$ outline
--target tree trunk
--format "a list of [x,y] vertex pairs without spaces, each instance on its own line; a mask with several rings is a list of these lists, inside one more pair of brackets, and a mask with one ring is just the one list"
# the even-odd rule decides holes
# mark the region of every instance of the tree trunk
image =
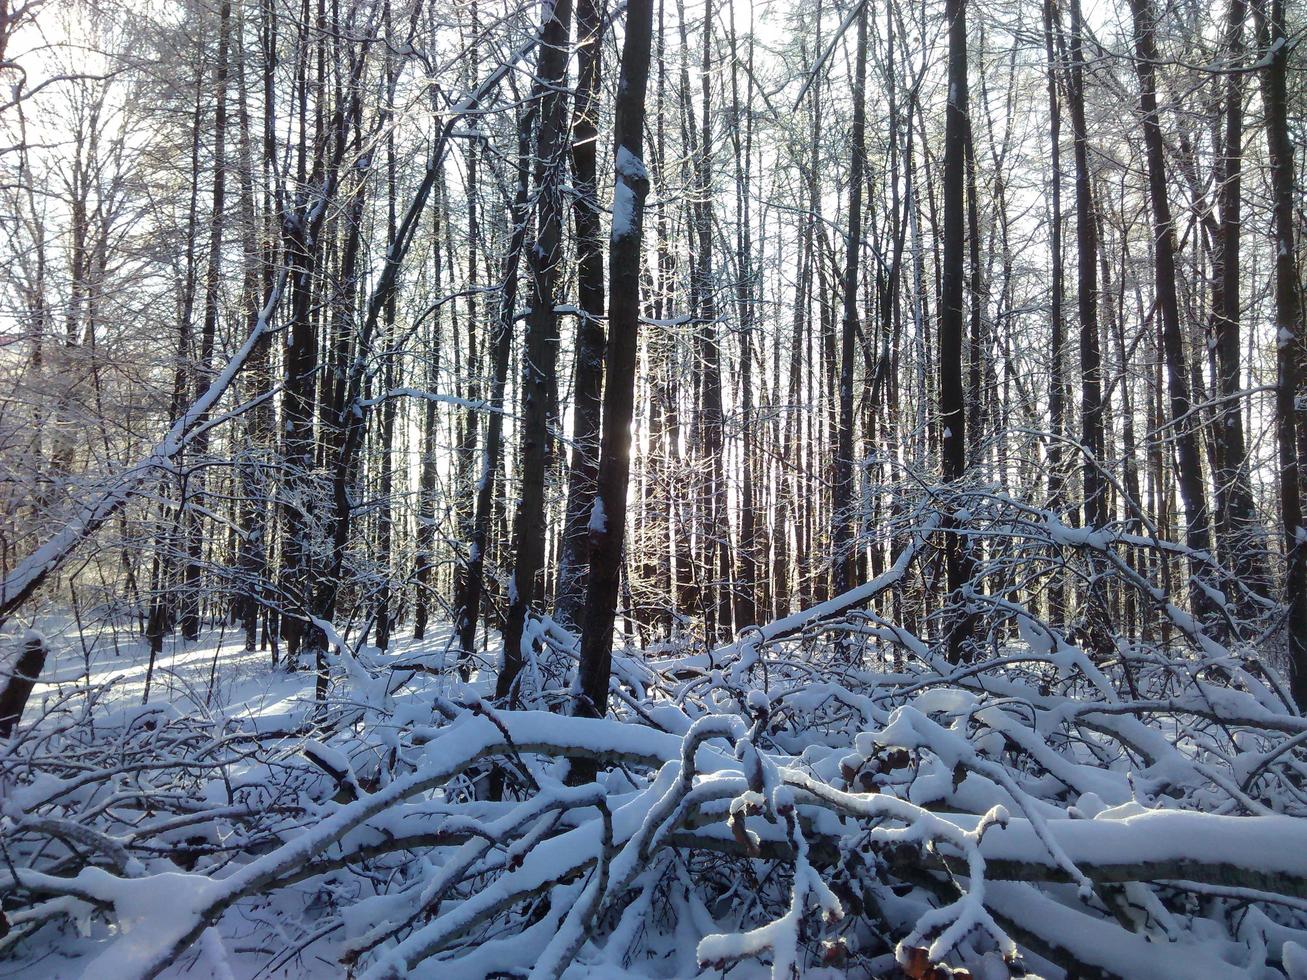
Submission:
[[861,2],[857,22],[857,41],[852,92],[853,106],[851,162],[850,166],[846,258],[843,282],[843,310],[838,398],[838,432],[835,450],[832,513],[832,567],[834,592],[841,595],[852,587],[852,551],[854,535],[854,423],[853,398],[855,337],[858,331],[857,295],[862,232],[862,200],[865,162],[865,94],[867,27],[867,3]]
[[748,79],[745,104],[741,108],[737,67],[740,62],[735,21],[735,4],[728,7],[730,18],[732,113],[731,131],[735,156],[737,223],[736,258],[736,303],[739,320],[741,428],[740,453],[740,526],[734,611],[736,628],[740,629],[757,624],[759,569],[759,541],[757,513],[758,489],[755,485],[755,435],[753,371],[754,292],[751,199],[753,60],[753,45],[751,40],[747,67]]
[[530,175],[531,128],[538,108],[537,104],[519,119],[518,184],[512,208],[512,226],[508,251],[504,260],[499,313],[492,337],[492,382],[481,473],[476,486],[475,512],[469,550],[455,600],[455,629],[463,675],[468,676],[470,659],[474,652],[477,621],[484,591],[485,567],[495,509],[495,478],[499,470],[502,446],[503,410],[518,290],[518,270],[529,218],[528,202]]
[[536,184],[539,203],[536,243],[530,254],[532,297],[528,318],[522,379],[522,471],[513,529],[515,564],[504,633],[504,656],[496,687],[497,698],[508,697],[522,664],[521,642],[527,616],[542,595],[541,576],[544,570],[546,469],[550,439],[551,393],[555,390],[558,330],[555,300],[562,256],[563,180],[562,152],[568,44],[572,8],[570,0],[553,0],[544,7],[542,43],[536,72],[542,85],[540,122],[536,146]]
[[[397,401],[388,397],[381,406],[380,444],[379,507],[377,526],[377,561],[382,578],[376,605],[376,646],[384,652],[389,649],[392,624],[391,596],[393,519],[392,500],[394,479],[393,446]],[[395,332],[397,308],[396,293],[392,290],[384,302],[382,343],[385,361],[382,374],[384,391],[388,391],[395,386],[395,355],[391,349],[396,342]],[[389,128],[386,139],[387,229],[387,252],[392,248],[397,234],[396,205],[396,164],[393,128]],[[388,82],[387,89],[388,105],[393,106],[395,100],[397,71],[388,65],[387,70]]]
[[578,58],[578,83],[572,126],[571,150],[576,197],[573,210],[577,255],[577,280],[580,312],[578,316],[573,414],[573,438],[564,533],[555,600],[555,618],[565,626],[575,623],[585,602],[585,577],[589,563],[588,512],[593,502],[597,475],[605,335],[602,322],[604,311],[604,278],[601,231],[596,186],[597,121],[602,49],[602,13],[594,0],[579,0],[577,7]]
[[[944,228],[939,326],[939,375],[943,476],[946,483],[958,484],[966,470],[965,401],[963,387],[963,351],[965,211],[965,156],[968,130],[966,0],[947,0],[945,15],[949,25],[948,90],[943,181]],[[943,523],[947,585],[952,601],[962,601],[962,589],[971,575],[955,514],[949,513]],[[969,617],[961,615],[948,630],[947,657],[952,663],[959,663],[970,626]]]
[[[1061,441],[1066,436],[1066,381],[1063,373],[1065,340],[1064,309],[1064,266],[1062,248],[1063,217],[1061,198],[1061,109],[1058,91],[1054,39],[1059,16],[1055,0],[1044,0],[1043,8],[1045,53],[1048,65],[1047,83],[1049,110],[1051,182],[1050,197],[1051,220],[1050,245],[1052,264],[1050,323],[1052,341],[1049,404],[1050,422],[1052,433],[1047,455],[1050,508],[1060,515],[1065,505],[1064,451]],[[1050,622],[1060,627],[1064,611],[1065,597],[1063,580],[1058,576],[1050,585]]]
[[1176,283],[1176,236],[1168,197],[1163,144],[1156,90],[1155,66],[1159,59],[1155,36],[1155,19],[1148,0],[1130,0],[1135,32],[1136,55],[1135,66],[1139,80],[1143,130],[1153,222],[1157,302],[1162,324],[1162,336],[1178,462],[1176,473],[1186,520],[1186,544],[1190,550],[1190,591],[1195,614],[1211,607],[1200,581],[1205,574],[1199,556],[1209,551],[1209,521],[1197,437],[1189,415],[1193,408],[1184,352]]
[[1081,441],[1087,457],[1082,461],[1084,525],[1093,528],[1101,527],[1107,520],[1105,490],[1100,467],[1104,465],[1104,448],[1101,357],[1098,320],[1097,237],[1084,101],[1081,0],[1072,0],[1068,99],[1072,121],[1074,143],[1077,253],[1077,301],[1080,337],[1081,383]]
[[[196,369],[194,397],[198,401],[211,382],[210,373],[219,314],[219,292],[225,209],[226,178],[225,145],[227,122],[227,91],[231,9],[230,0],[223,0],[220,9],[218,51],[214,74],[215,105],[213,126],[214,154],[209,250],[205,281],[204,318],[202,327],[200,359]],[[203,538],[198,515],[187,517],[187,559],[183,577],[183,603],[181,621],[183,635],[189,640],[197,640],[200,630],[200,585]],[[202,493],[205,480],[201,469],[187,481],[193,504]],[[207,430],[202,430],[196,437],[193,458],[204,459],[208,450]]]
[[47,647],[45,639],[40,634],[32,633],[24,640],[21,652],[13,661],[0,685],[0,745],[8,740],[14,728],[18,723],[47,658]]
[[[1307,529],[1303,525],[1300,482],[1302,461],[1298,452],[1298,366],[1302,311],[1294,226],[1294,151],[1288,124],[1287,76],[1291,51],[1287,38],[1284,0],[1262,0],[1253,4],[1259,38],[1268,63],[1261,77],[1273,200],[1275,259],[1275,317],[1277,352],[1276,427],[1279,462],[1279,497],[1286,563],[1287,642],[1293,693],[1300,708],[1307,711]],[[1270,3],[1269,16],[1264,4]]]
[[1220,234],[1217,253],[1220,262],[1213,288],[1213,317],[1217,363],[1217,387],[1221,400],[1218,407],[1216,437],[1220,446],[1221,468],[1215,475],[1220,522],[1228,537],[1224,548],[1236,577],[1259,590],[1267,584],[1257,562],[1257,528],[1239,394],[1241,387],[1240,341],[1241,249],[1241,184],[1243,121],[1243,39],[1246,0],[1229,0],[1226,26],[1229,73],[1225,77],[1225,109],[1223,149],[1219,172]]
[[[435,526],[435,495],[437,476],[437,402],[428,399],[424,405],[420,457],[414,578],[414,640],[425,639],[432,591],[436,588],[431,581],[434,560]],[[443,252],[441,245],[444,212],[439,200],[433,208],[434,213],[432,235],[433,257],[432,279],[434,294],[441,295]],[[437,311],[431,330],[432,359],[427,374],[428,388],[439,391],[443,333],[443,319]],[[438,183],[436,189],[437,198],[443,198],[443,185]]]
[[616,163],[612,229],[610,242],[609,335],[605,358],[607,381],[605,386],[598,493],[589,524],[592,536],[591,559],[579,669],[580,693],[574,713],[602,718],[606,714],[613,638],[624,536],[639,318],[639,275],[644,203],[649,185],[642,157],[645,100],[651,48],[652,0],[629,0],[619,84],[615,108]]

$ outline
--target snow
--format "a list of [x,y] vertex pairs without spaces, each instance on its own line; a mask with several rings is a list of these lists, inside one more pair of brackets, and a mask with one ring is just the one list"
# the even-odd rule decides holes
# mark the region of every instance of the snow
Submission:
[[1047,655],[1053,652],[1055,646],[1054,639],[1048,630],[1036,621],[1026,617],[1017,617],[1017,625],[1020,636],[1032,653],[1038,655]]
[[334,776],[341,778],[352,774],[352,768],[347,756],[342,752],[313,739],[307,739],[301,750],[303,754],[326,769]]
[[1292,940],[1288,940],[1282,945],[1281,959],[1290,980],[1307,980],[1307,949]]
[[611,233],[614,242],[629,236],[636,231],[636,211],[639,206],[635,186],[637,182],[647,181],[648,177],[643,161],[624,146],[619,146],[616,153],[615,168],[616,177],[612,213]]
[[636,202],[635,192],[629,183],[624,180],[618,180],[615,185],[612,213],[611,233],[614,240],[622,239],[631,235],[634,229]]
[[1067,526],[1054,516],[1050,514],[1046,519],[1047,529],[1055,543],[1068,547],[1083,547],[1088,546],[1099,549],[1104,549],[1108,546],[1109,538],[1105,531],[1082,527],[1075,528]]
[[[1301,976],[1307,939],[1307,809],[1276,786],[1307,740],[1307,721],[1285,710],[1269,674],[1261,682],[1171,603],[1157,608],[1194,633],[1192,661],[1138,656],[1134,693],[1124,686],[1118,660],[1098,661],[1013,599],[976,590],[971,601],[1011,627],[988,662],[950,666],[923,637],[877,616],[871,601],[898,586],[937,525],[924,521],[887,571],[847,593],[696,655],[676,641],[651,650],[614,649],[613,715],[599,720],[558,710],[574,681],[578,639],[549,618],[528,619],[522,707],[495,706],[491,671],[458,679],[447,625],[383,654],[323,624],[333,645],[331,703],[315,705],[313,672],[274,668],[266,651],[245,652],[236,632],[217,628],[194,643],[169,639],[155,666],[150,705],[141,704],[149,651],[128,629],[89,648],[67,622],[38,623],[52,650],[13,759],[64,739],[79,766],[0,767],[0,821],[19,876],[0,868],[20,971],[52,947],[75,974],[252,976],[283,951],[304,945],[293,975],[339,976],[346,958],[356,976],[468,976],[499,970],[577,977],[693,976],[722,964],[742,976],[819,976],[858,956],[884,974],[923,957],[987,977],[1008,977],[1004,956],[1056,976],[1060,960],[1119,975]],[[891,944],[872,945],[842,876],[861,868]],[[1065,549],[1098,549],[1101,539],[1042,514],[1033,525]],[[103,858],[90,865],[57,866],[60,833]],[[571,785],[566,774],[579,758],[601,763],[597,781]],[[124,760],[170,761],[186,753],[188,767],[116,771]],[[514,785],[502,800],[483,789],[492,762]],[[87,707],[89,690],[95,725],[55,730]],[[1199,669],[1219,656],[1234,684]]]
[[[1257,872],[1262,875],[1307,879],[1307,820],[1289,816],[1237,817],[1169,810],[1127,810],[1127,815],[1119,816],[1112,810],[1102,810],[1092,819],[1049,821],[1046,829],[1064,853],[1079,866],[1098,867],[1202,863]],[[987,860],[1045,864],[1052,867],[1051,858],[1042,850],[1034,824],[1013,818],[1006,828],[992,830],[985,836],[981,850]]]
[[615,164],[615,172],[622,177],[632,180],[648,180],[648,174],[642,159],[633,153],[625,146],[619,146],[616,153]]
[[1206,945],[1159,944],[1110,926],[1106,922],[1049,898],[1030,886],[1019,882],[992,881],[987,883],[988,899],[999,916],[1018,925],[1037,923],[1042,937],[1081,963],[1098,967],[1112,975],[1127,977],[1170,976],[1234,979],[1249,977],[1247,966],[1225,962],[1214,947]]
[[607,522],[602,498],[596,494],[592,505],[588,525],[589,532],[593,534],[601,534],[607,531]]

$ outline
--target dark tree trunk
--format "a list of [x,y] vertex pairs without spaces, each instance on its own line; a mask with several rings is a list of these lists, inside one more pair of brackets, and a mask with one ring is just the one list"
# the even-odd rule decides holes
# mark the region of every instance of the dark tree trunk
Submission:
[[[650,339],[648,347],[653,383],[653,397],[658,404],[659,428],[651,428],[651,441],[654,453],[651,515],[655,550],[657,608],[655,612],[655,624],[665,636],[671,636],[680,602],[680,557],[685,545],[673,519],[672,480],[679,462],[679,410],[673,358],[675,345],[668,328],[660,326]],[[656,233],[656,279],[653,303],[656,319],[662,320],[672,311],[675,292],[675,257],[671,247],[666,196],[669,167],[666,149],[666,130],[664,116],[666,101],[666,67],[664,33],[665,0],[658,0],[657,104],[654,141],[655,169],[659,188]]]
[[1191,596],[1195,612],[1204,612],[1210,605],[1199,579],[1205,574],[1199,556],[1210,549],[1209,514],[1206,503],[1197,435],[1189,415],[1193,409],[1185,357],[1176,282],[1176,235],[1168,198],[1164,151],[1156,89],[1155,67],[1159,60],[1155,34],[1156,25],[1149,0],[1130,0],[1135,32],[1136,53],[1135,66],[1139,80],[1143,130],[1153,222],[1157,303],[1162,325],[1162,336],[1177,457],[1177,479],[1186,519],[1186,543],[1190,551]]
[[513,584],[503,636],[505,657],[497,680],[496,697],[508,697],[522,664],[521,643],[527,616],[541,597],[545,554],[545,514],[546,472],[550,440],[549,425],[556,382],[558,323],[555,301],[562,256],[563,184],[563,140],[568,43],[572,8],[570,0],[559,0],[546,9],[537,72],[542,87],[539,131],[536,144],[536,184],[539,202],[536,243],[530,254],[532,292],[522,372],[522,461],[520,489],[514,516],[513,543],[515,558]]
[[4,677],[0,679],[0,745],[8,740],[14,728],[20,720],[25,707],[44,666],[48,654],[45,639],[38,634],[32,633],[24,641],[21,651],[9,667]]
[[[477,329],[480,307],[475,287],[478,276],[477,264],[480,244],[478,139],[468,140],[465,151],[466,167],[465,191],[467,230],[467,287],[465,334],[459,334],[459,323],[455,321],[455,362],[459,362],[460,338],[463,342],[462,361],[465,365],[460,393],[473,403],[480,398]],[[456,451],[456,484],[464,491],[455,495],[454,512],[459,542],[470,542],[475,512],[465,488],[473,487],[478,476],[474,471],[479,431],[479,415],[474,412],[462,412],[458,427],[458,443]],[[477,3],[473,0],[471,11],[473,41],[470,48],[471,75],[474,82],[479,68],[479,47],[475,39],[480,29]],[[466,588],[467,568],[461,563],[455,575],[455,609],[458,591]],[[452,226],[446,221],[451,268],[457,255]]]
[[290,268],[291,302],[287,349],[284,358],[284,395],[283,399],[285,480],[290,486],[283,487],[281,500],[283,532],[282,555],[282,591],[288,614],[282,617],[282,634],[287,643],[287,663],[293,667],[304,636],[304,614],[308,607],[309,571],[308,567],[311,487],[309,472],[313,456],[314,384],[318,349],[315,325],[310,313],[313,295],[314,249],[304,213],[296,211],[286,215],[286,253]]
[[1219,401],[1216,434],[1221,464],[1215,476],[1220,526],[1227,536],[1223,550],[1240,580],[1260,589],[1267,584],[1257,561],[1256,522],[1239,394],[1241,387],[1240,338],[1241,255],[1241,192],[1243,121],[1243,36],[1247,5],[1245,0],[1229,0],[1226,25],[1229,72],[1225,78],[1225,107],[1223,153],[1219,163],[1220,232],[1217,247],[1218,265],[1213,288],[1213,308]]
[[[437,406],[435,400],[428,400],[424,406],[421,440],[417,515],[414,581],[414,640],[424,640],[427,629],[431,596],[435,588],[431,581],[434,560],[437,465]],[[433,209],[434,216],[432,234],[433,256],[432,278],[435,295],[441,295],[443,252],[442,246],[443,185],[438,182],[436,188],[437,202]],[[432,359],[428,374],[428,385],[433,390],[439,390],[443,332],[443,318],[437,312],[432,328]]]
[[593,502],[597,475],[605,335],[602,322],[604,313],[603,246],[596,187],[597,120],[602,48],[602,12],[593,0],[579,0],[577,7],[578,58],[578,83],[572,126],[571,150],[576,197],[573,210],[577,255],[577,281],[580,311],[577,328],[573,415],[573,437],[566,513],[555,600],[555,618],[564,625],[571,625],[578,619],[585,600],[585,577],[589,562],[588,512]]
[[1071,0],[1071,27],[1068,95],[1074,139],[1077,254],[1077,300],[1080,338],[1081,382],[1081,441],[1087,457],[1082,461],[1084,522],[1087,527],[1100,528],[1107,520],[1105,489],[1100,468],[1104,463],[1104,449],[1101,358],[1098,317],[1097,236],[1084,102],[1083,57],[1083,30],[1080,0]]
[[652,0],[629,0],[615,118],[616,154],[613,228],[610,243],[609,335],[605,358],[607,377],[605,389],[598,492],[592,528],[591,559],[579,668],[580,694],[575,713],[602,717],[606,714],[613,638],[624,536],[639,317],[639,274],[644,202],[649,185],[642,158],[645,100],[651,48]]
[[838,397],[838,432],[835,450],[832,513],[832,572],[834,593],[841,594],[852,587],[852,553],[854,534],[854,422],[853,399],[855,340],[859,325],[857,297],[862,231],[862,204],[865,161],[865,94],[867,27],[867,3],[862,3],[859,8],[852,94],[853,102],[852,140],[849,188],[846,258],[843,283],[843,310]]
[[[963,387],[964,334],[965,160],[968,129],[966,0],[947,0],[945,15],[949,25],[948,97],[943,178],[944,227],[939,328],[939,371],[943,477],[950,484],[960,483],[966,469],[965,401]],[[962,601],[962,588],[970,576],[969,565],[955,514],[948,513],[943,524],[947,585],[952,601]],[[950,662],[959,663],[970,626],[969,616],[960,616],[948,629],[947,655]]]
[[[1055,32],[1059,16],[1055,0],[1044,0],[1043,7],[1050,130],[1051,190],[1050,194],[1052,267],[1050,325],[1052,339],[1049,406],[1052,435],[1047,454],[1050,507],[1060,515],[1065,506],[1064,450],[1061,440],[1066,434],[1066,383],[1064,373],[1065,324],[1064,319],[1064,264],[1062,250],[1063,222],[1061,196],[1061,108],[1058,94]],[[1064,582],[1059,578],[1050,584],[1050,622],[1060,627],[1064,611]]]
[[967,348],[967,444],[966,455],[973,465],[983,463],[982,445],[985,422],[985,404],[988,379],[984,324],[984,298],[982,294],[982,269],[975,137],[968,113],[965,158],[967,214],[968,275],[967,292],[970,296]]
[[[195,248],[198,213],[200,132],[203,96],[203,72],[197,74],[191,125],[191,178],[187,225],[186,273],[178,323],[177,349],[169,416],[175,419],[184,406],[192,339],[195,285]],[[146,636],[150,651],[145,698],[149,692],[148,679],[166,634],[172,630],[175,620],[176,598],[171,591],[179,546],[184,543],[184,513],[175,508],[172,522],[166,520],[162,506],[151,572],[151,599],[146,628]],[[76,194],[71,204],[71,236],[69,317],[76,316],[85,227],[85,205]],[[67,468],[66,446],[56,437],[52,465],[57,474]],[[185,482],[179,481],[179,496],[185,497]],[[178,471],[182,469],[183,455],[178,455]],[[70,340],[75,331],[75,323],[69,326]]]
[[1287,38],[1284,0],[1263,0],[1254,4],[1259,41],[1269,65],[1261,74],[1273,198],[1275,261],[1275,318],[1277,350],[1276,428],[1279,457],[1279,498],[1286,560],[1285,591],[1287,610],[1287,638],[1293,693],[1300,708],[1307,711],[1307,529],[1303,525],[1300,485],[1302,461],[1298,453],[1297,419],[1299,394],[1298,359],[1303,341],[1294,220],[1294,150],[1288,123],[1287,73],[1292,50]]
[[[225,149],[227,122],[227,88],[229,64],[231,0],[223,0],[220,9],[218,51],[214,74],[214,162],[209,249],[205,279],[204,316],[201,333],[200,359],[195,374],[194,399],[199,399],[208,388],[219,314],[221,259],[225,219],[226,177]],[[202,566],[203,535],[197,515],[187,517],[187,559],[183,577],[183,601],[181,623],[183,635],[190,640],[198,639],[201,616],[200,585]],[[195,459],[202,459],[208,454],[208,434],[203,425],[207,418],[199,419],[201,429],[195,440],[193,454]],[[202,469],[189,480],[192,504],[202,492],[205,481]]]
[[[261,595],[267,573],[267,453],[273,443],[275,424],[270,398],[250,411],[243,450],[240,456],[241,536],[238,551],[240,582],[237,604],[247,652],[256,650]],[[235,52],[236,90],[238,94],[240,215],[243,270],[241,297],[253,331],[266,296],[262,273],[271,265],[272,256],[260,249],[260,221],[255,192],[255,170],[250,117],[247,100],[244,46],[237,31]],[[246,372],[246,391],[255,396],[270,392],[273,383],[269,363],[269,341],[263,336],[252,353]]]
[[740,104],[737,66],[740,62],[735,21],[735,4],[729,6],[732,62],[731,80],[732,96],[731,131],[735,158],[737,221],[736,262],[736,303],[739,320],[740,360],[739,382],[741,407],[740,478],[740,526],[734,611],[736,629],[757,624],[760,543],[757,516],[757,488],[755,484],[755,428],[753,378],[754,283],[750,188],[753,128],[751,110],[753,90],[753,48],[751,40],[747,66],[748,82],[744,107]]
[[[375,611],[376,627],[376,646],[384,652],[389,648],[393,622],[391,605],[393,514],[392,498],[394,481],[393,447],[397,400],[387,397],[381,407],[380,444],[379,507],[377,521],[377,561],[382,578]],[[383,395],[395,386],[395,355],[391,348],[396,342],[395,332],[397,308],[396,293],[392,289],[387,296],[383,308]],[[396,162],[393,127],[387,131],[386,146],[387,230],[387,251],[393,248],[397,232],[396,201]],[[388,66],[388,106],[394,106],[397,74],[393,66]]]
[[699,420],[701,463],[706,469],[706,488],[699,502],[702,516],[701,567],[703,585],[699,593],[705,616],[705,639],[711,644],[731,631],[730,568],[723,450],[723,410],[718,318],[712,260],[712,160],[711,103],[713,8],[711,0],[704,7],[701,73],[701,120],[696,167],[695,229],[698,246],[694,274],[698,284],[700,341],[700,405]]

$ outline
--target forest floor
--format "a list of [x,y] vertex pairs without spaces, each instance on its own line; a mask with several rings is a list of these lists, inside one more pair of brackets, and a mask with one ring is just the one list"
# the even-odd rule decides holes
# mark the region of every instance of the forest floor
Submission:
[[[269,649],[244,650],[243,635],[234,628],[206,630],[196,641],[185,640],[179,633],[166,638],[151,680],[150,703],[174,704],[188,711],[210,711],[264,729],[300,722],[313,705],[315,675],[310,666],[288,671],[283,664],[274,666]],[[102,689],[101,710],[125,712],[142,705],[149,660],[148,645],[134,626],[102,629],[82,636],[63,619],[42,623],[40,632],[50,640],[50,653],[28,710],[34,716],[42,700],[57,699],[88,687]],[[416,660],[439,665],[447,656],[452,665],[452,627],[436,623],[422,641],[415,641],[408,632],[394,637],[388,656],[397,663]],[[432,673],[409,681],[410,691],[452,694],[450,681]],[[481,661],[492,663],[499,657],[498,634],[482,635]],[[476,669],[469,685],[480,693],[494,682]],[[364,652],[380,654],[373,646]]]
[[51,653],[16,733],[0,753],[0,978],[291,977],[461,977],[650,978],[775,976],[1003,980],[1026,976],[1307,978],[1307,724],[1272,671],[1207,639],[1205,652],[1121,644],[1112,657],[1093,656],[1005,599],[984,660],[953,665],[915,635],[868,612],[804,612],[716,648],[616,649],[608,718],[587,718],[572,711],[576,637],[547,619],[532,619],[516,706],[491,705],[498,637],[488,636],[468,683],[459,680],[448,626],[434,626],[420,643],[404,630],[385,655],[371,645],[332,650],[328,698],[317,702],[313,669],[285,670],[230,628],[164,644],[144,699],[150,653],[135,629],[81,631],[72,619],[39,622]]
[[[98,724],[125,727],[162,709],[183,717],[200,715],[228,721],[229,727],[264,735],[294,732],[299,739],[314,712],[315,674],[311,669],[286,670],[284,664],[274,666],[268,649],[245,651],[242,634],[235,628],[211,629],[189,642],[178,633],[167,638],[155,664],[148,706],[142,702],[150,659],[148,645],[135,625],[79,631],[73,616],[44,619],[38,626],[50,644],[46,664],[23,719],[33,719],[94,689],[98,695],[93,716]],[[271,951],[247,940],[267,926],[297,930],[319,913],[314,894],[280,895],[271,903],[261,898],[237,905],[224,916],[220,930],[224,952],[214,956],[212,943],[200,943],[160,976],[243,980],[257,976],[319,978],[342,976],[338,947],[328,936],[309,946],[289,964],[273,973],[265,970]],[[47,942],[27,942],[0,955],[0,978],[81,978],[100,951],[119,936],[116,929],[88,915],[80,921],[52,923],[46,930]],[[451,671],[444,674],[399,672],[405,683],[396,701],[420,704],[437,695],[490,694],[494,675],[476,669],[466,685]],[[394,637],[388,658],[396,662],[453,663],[451,626],[434,623],[423,640],[414,640],[408,631]],[[499,657],[498,633],[481,633],[481,662],[494,663]],[[261,763],[229,768],[231,779],[261,778]],[[374,646],[361,652],[380,655]]]

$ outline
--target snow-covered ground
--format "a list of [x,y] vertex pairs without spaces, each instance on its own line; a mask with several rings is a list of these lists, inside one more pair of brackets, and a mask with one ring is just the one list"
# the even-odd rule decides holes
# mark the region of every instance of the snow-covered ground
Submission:
[[[1140,647],[1097,659],[1005,599],[1001,615],[1020,615],[1011,643],[978,664],[951,665],[919,637],[866,615],[806,611],[705,654],[670,647],[659,660],[616,650],[609,718],[574,717],[566,711],[576,639],[547,620],[531,620],[525,635],[535,644],[515,706],[490,707],[492,670],[460,680],[446,627],[417,643],[402,635],[386,655],[370,647],[332,653],[327,702],[316,702],[313,671],[274,667],[267,651],[247,653],[233,630],[166,644],[142,706],[149,652],[130,631],[81,635],[51,622],[52,655],[16,738],[0,749],[1,890],[9,935],[0,936],[0,977],[366,977],[759,977],[958,977],[1008,980],[1021,974],[1298,978],[1307,940],[1307,724],[1266,667],[1208,643],[1203,653]],[[598,777],[576,776],[576,759],[596,763]]]
[[[154,666],[149,701],[154,704],[175,704],[187,711],[210,712],[264,728],[285,725],[289,719],[301,719],[313,703],[315,675],[306,663],[296,670],[273,665],[269,649],[244,650],[244,634],[234,628],[206,630],[196,641],[187,641],[178,633],[167,638]],[[51,640],[51,651],[40,681],[34,688],[29,713],[41,702],[74,695],[88,686],[105,690],[100,703],[106,710],[141,705],[150,664],[148,645],[133,628],[103,629],[82,638],[62,620],[40,631]],[[388,656],[383,658],[375,647],[364,647],[362,655],[399,664],[418,661],[440,667],[454,663],[451,628],[436,623],[419,642],[406,632],[394,637]],[[420,674],[408,680],[406,687],[447,693],[459,683],[433,674]],[[484,690],[487,683],[478,669],[469,681],[474,689]],[[491,664],[498,655],[497,645],[480,655]]]
[[[39,624],[50,646],[45,666],[24,713],[24,723],[48,715],[46,725],[57,726],[61,712],[77,711],[90,690],[96,692],[92,717],[98,725],[130,727],[133,719],[148,718],[167,708],[178,717],[202,717],[233,731],[286,734],[283,756],[293,758],[295,746],[306,744],[313,734],[315,675],[311,669],[288,670],[273,664],[268,649],[245,650],[243,633],[231,628],[211,629],[192,642],[176,634],[167,638],[152,670],[148,707],[142,704],[150,661],[148,645],[134,627],[99,628],[81,635],[71,617],[47,620]],[[239,904],[225,915],[220,928],[162,973],[163,977],[254,977],[267,963],[270,951],[251,938],[267,926],[279,932],[314,914],[313,896],[296,895],[273,905],[260,901]],[[0,977],[70,978],[84,976],[107,946],[122,938],[120,930],[88,914],[68,922],[57,915],[33,937],[8,949],[0,945]],[[478,668],[465,684],[452,669],[442,674],[398,669],[392,676],[396,703],[429,704],[431,697],[471,693],[487,694],[494,679]],[[406,632],[397,634],[387,655],[370,646],[356,652],[377,665],[419,663],[441,668],[455,663],[450,626],[435,623],[420,642]],[[333,977],[343,974],[329,941],[311,945],[272,976]],[[497,634],[482,637],[478,664],[491,663],[498,657]],[[36,794],[0,781],[0,807],[8,788],[11,806]],[[260,767],[238,763],[225,767],[226,777],[237,782]],[[169,915],[168,895],[149,914],[162,919]],[[153,870],[177,870],[164,857]]]

